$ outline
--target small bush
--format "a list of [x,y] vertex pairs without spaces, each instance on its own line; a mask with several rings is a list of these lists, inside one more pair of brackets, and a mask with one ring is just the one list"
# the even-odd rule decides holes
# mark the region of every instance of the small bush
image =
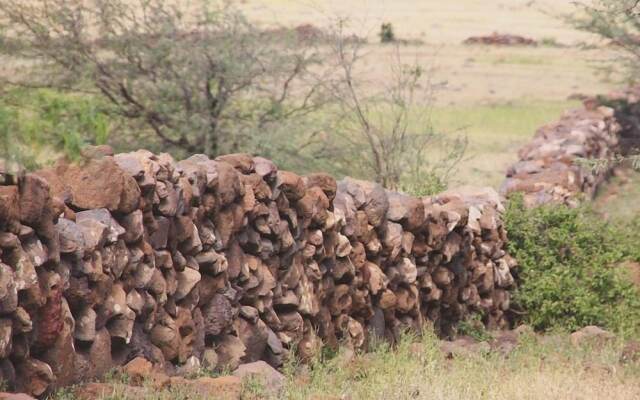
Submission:
[[414,177],[400,183],[399,188],[402,191],[413,196],[419,197],[435,195],[447,189],[447,185],[444,179],[434,173],[424,173],[419,178]]
[[574,330],[587,325],[598,325],[626,335],[640,332],[640,294],[625,275],[622,268],[616,268],[622,261],[638,258],[638,244],[640,240],[640,232],[632,226],[615,226],[606,222],[585,208],[572,209],[559,206],[545,206],[529,210],[524,207],[521,197],[515,197],[510,200],[506,215],[506,220],[509,239],[508,250],[519,261],[519,286],[514,297],[516,307],[522,307],[524,321],[539,330],[557,329]]
[[551,47],[560,47],[562,46],[555,37],[550,36],[544,37],[539,41],[542,46]]
[[381,43],[388,43],[395,42],[396,40],[394,29],[392,24],[388,22],[381,24],[380,32],[379,34]]
[[478,314],[474,314],[459,322],[457,326],[457,334],[462,335],[469,336],[478,341],[487,341],[491,339],[491,336],[484,325],[481,316]]

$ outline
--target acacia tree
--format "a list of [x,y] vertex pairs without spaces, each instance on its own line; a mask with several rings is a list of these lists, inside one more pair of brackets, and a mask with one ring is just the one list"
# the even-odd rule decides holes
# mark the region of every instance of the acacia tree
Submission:
[[435,132],[430,120],[430,111],[435,87],[431,81],[432,73],[416,63],[410,64],[404,63],[400,54],[400,49],[396,45],[387,80],[373,83],[364,81],[356,69],[362,56],[362,44],[348,40],[349,36],[344,34],[345,21],[340,21],[336,24],[332,49],[333,61],[340,77],[331,92],[339,109],[339,130],[343,135],[338,143],[345,148],[349,163],[357,165],[363,170],[371,171],[372,177],[384,187],[395,190],[399,189],[421,195],[428,194],[444,189],[455,166],[461,161],[467,147],[467,139],[463,136],[453,136]]
[[[577,3],[579,13],[569,17],[570,22],[580,29],[594,34],[606,40],[608,45],[617,50],[615,56],[609,64],[610,69],[621,71],[627,83],[636,84],[640,81],[640,0],[594,0],[587,2]],[[612,165],[627,162],[635,169],[640,169],[639,143],[637,138],[633,138],[625,143],[624,155],[620,155],[612,160],[579,160],[580,163],[597,171],[607,169]],[[640,132],[640,121],[638,117],[640,110],[635,106],[627,104],[612,104],[616,109],[621,107],[626,110],[620,114],[620,120],[626,131]]]
[[257,135],[267,131],[270,124],[307,115],[326,104],[320,77],[310,70],[321,62],[320,49],[311,41],[301,42],[298,38],[281,31],[268,33],[257,29],[232,7],[212,1],[175,2],[166,0],[40,0],[27,2],[0,0],[0,20],[4,22],[5,44],[0,47],[5,56],[18,57],[28,65],[31,72],[12,77],[14,84],[99,93],[109,102],[109,112],[134,122],[148,129],[132,129],[128,132],[134,138],[153,138],[162,148],[185,153],[201,152],[210,155],[241,150],[249,151]]
[[572,15],[568,18],[577,28],[597,35],[607,40],[609,44],[619,51],[615,60],[615,67],[623,67],[628,80],[636,82],[640,76],[640,0],[591,0],[584,2],[577,2],[578,13]]
[[304,172],[321,166],[338,175],[346,174],[376,180],[388,188],[423,192],[441,188],[464,151],[464,142],[433,133],[422,104],[429,96],[418,99],[417,92],[431,89],[428,74],[420,67],[403,65],[397,58],[382,91],[370,90],[355,72],[364,41],[344,32],[344,20],[327,32],[299,32],[288,29],[264,30],[255,28],[237,9],[213,0],[178,2],[171,0],[35,0],[26,2],[0,0],[1,55],[22,62],[22,73],[12,74],[10,83],[25,87],[41,87],[93,94],[102,98],[107,105],[106,112],[124,122],[124,133],[117,134],[116,140],[129,148],[142,145],[153,150],[170,151],[180,157],[190,153],[204,153],[210,156],[241,151],[271,157],[282,166]]

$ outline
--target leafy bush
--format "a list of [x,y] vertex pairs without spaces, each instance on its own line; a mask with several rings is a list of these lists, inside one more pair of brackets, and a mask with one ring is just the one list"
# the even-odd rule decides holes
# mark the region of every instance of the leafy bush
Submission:
[[388,23],[382,23],[381,26],[379,34],[381,42],[382,43],[390,43],[395,41],[396,39],[393,26],[392,24],[387,22]]
[[629,334],[640,331],[640,293],[632,284],[621,268],[616,268],[622,261],[639,258],[640,231],[633,226],[615,226],[606,222],[585,208],[572,209],[560,206],[545,206],[529,210],[524,207],[521,196],[510,199],[506,215],[506,220],[509,239],[508,250],[519,262],[518,280],[520,284],[514,298],[517,309],[521,307],[524,321],[539,330],[558,329],[574,330],[587,325],[598,325],[625,334]]

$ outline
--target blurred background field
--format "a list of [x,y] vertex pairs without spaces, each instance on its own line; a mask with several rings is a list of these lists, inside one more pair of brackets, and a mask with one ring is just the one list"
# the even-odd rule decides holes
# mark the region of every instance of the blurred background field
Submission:
[[[368,79],[374,84],[384,79],[384,64],[393,54],[392,46],[379,44],[377,36],[381,22],[391,22],[398,37],[409,42],[400,48],[403,60],[418,63],[434,71],[433,82],[442,84],[436,93],[431,115],[434,129],[439,132],[464,132],[470,138],[466,156],[452,180],[461,184],[484,184],[496,187],[501,181],[507,166],[516,160],[518,148],[527,141],[542,124],[553,121],[565,110],[579,105],[578,101],[569,99],[573,94],[594,95],[609,91],[618,85],[598,69],[600,62],[609,58],[608,50],[593,37],[566,24],[562,16],[575,11],[571,0],[500,0],[496,1],[464,0],[445,2],[437,0],[364,1],[356,0],[346,1],[246,0],[242,7],[250,18],[266,26],[294,26],[310,24],[320,27],[329,25],[336,16],[349,18],[354,34],[368,39],[364,64]],[[470,36],[488,35],[494,32],[516,34],[535,39],[542,43],[536,47],[512,47],[464,45],[463,41]]]
[[[373,93],[389,80],[389,65],[396,56],[404,63],[419,65],[431,74],[428,81],[434,86],[433,98],[421,113],[430,118],[434,132],[448,136],[467,135],[469,143],[464,156],[449,179],[449,185],[469,184],[499,186],[508,165],[516,160],[518,150],[542,124],[556,120],[564,110],[578,106],[580,96],[605,93],[622,84],[601,67],[615,55],[608,45],[595,37],[572,27],[563,17],[575,12],[572,0],[459,0],[447,2],[436,0],[351,0],[347,1],[279,0],[244,0],[234,3],[256,28],[266,30],[306,26],[328,30],[341,18],[348,21],[346,31],[366,40],[362,47],[363,57],[357,67],[357,75]],[[53,93],[36,95],[23,91],[13,92],[5,96],[2,110],[6,123],[0,131],[4,136],[27,135],[22,151],[33,154],[38,164],[51,161],[63,153],[59,144],[53,149],[43,137],[59,136],[64,150],[76,149],[86,142],[107,142],[120,151],[129,150],[131,146],[154,147],[150,142],[134,142],[108,132],[121,132],[122,122],[103,117],[95,98],[65,98],[66,94]],[[462,44],[466,38],[476,35],[489,35],[494,32],[520,35],[538,41],[538,46],[491,46]],[[325,169],[337,176],[363,173],[333,166],[342,164],[330,160],[312,165],[303,161],[283,165],[292,169]],[[381,23],[390,23],[398,40],[395,44],[380,43],[379,35]],[[24,63],[4,59],[4,75],[12,75],[23,70]],[[300,133],[287,133],[293,142],[306,140]],[[28,128],[26,134],[15,128],[17,121]],[[75,113],[60,105],[75,103]],[[271,150],[267,156],[277,157],[277,151],[287,153],[283,150]],[[71,138],[60,135],[60,131],[71,132]],[[54,101],[43,109],[43,102]],[[86,128],[97,123],[96,130]]]

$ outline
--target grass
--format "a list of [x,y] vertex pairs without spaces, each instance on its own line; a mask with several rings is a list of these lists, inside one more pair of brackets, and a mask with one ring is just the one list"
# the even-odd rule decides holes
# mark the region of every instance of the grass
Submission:
[[528,142],[537,128],[546,123],[557,119],[564,110],[578,106],[579,102],[567,101],[524,100],[505,103],[481,105],[458,105],[435,108],[432,113],[432,121],[437,132],[463,132],[469,137],[469,144],[466,159],[459,165],[458,172],[454,178],[454,184],[479,184],[498,187],[504,177],[504,173],[509,165],[517,159],[517,150],[524,144]]
[[[623,363],[619,361],[623,342],[616,340],[605,344],[573,346],[570,342],[567,334],[560,333],[543,336],[524,333],[513,351],[506,356],[496,351],[484,350],[464,352],[450,359],[440,350],[440,342],[433,334],[426,332],[419,337],[406,333],[395,347],[383,342],[375,343],[369,352],[355,354],[344,347],[336,353],[327,353],[307,364],[289,362],[285,367],[286,385],[278,396],[268,395],[261,383],[252,379],[243,381],[241,399],[316,399],[331,400],[335,399],[364,400],[384,399],[493,400],[546,400],[597,399],[626,400],[637,399],[640,395],[640,362]],[[94,400],[139,400],[200,399],[197,395],[179,387],[156,391],[148,386],[127,392],[126,381],[112,381],[114,391]],[[73,398],[72,391],[66,390],[57,393],[51,400],[69,400]]]
[[637,399],[640,395],[640,368],[636,365],[622,365],[618,363],[620,344],[613,344],[600,348],[583,347],[575,348],[569,342],[566,335],[551,336],[540,339],[532,335],[524,338],[519,346],[507,358],[495,352],[466,354],[449,360],[439,351],[437,339],[428,334],[416,341],[410,337],[405,337],[395,350],[386,344],[379,344],[371,353],[358,355],[350,359],[340,356],[311,365],[304,373],[291,374],[284,398],[291,399],[418,399],[483,399],[487,400],[536,399]]
[[623,176],[616,176],[599,189],[593,204],[595,210],[614,222],[621,221],[627,221],[640,214],[640,184],[640,172],[636,172],[629,170],[623,170]]

